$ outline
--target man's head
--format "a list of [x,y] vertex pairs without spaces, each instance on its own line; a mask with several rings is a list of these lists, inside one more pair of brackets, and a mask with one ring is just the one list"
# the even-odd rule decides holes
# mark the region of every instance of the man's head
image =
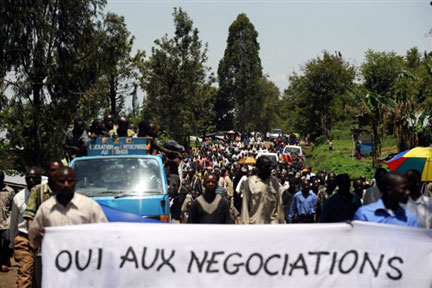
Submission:
[[104,122],[107,130],[112,130],[114,126],[114,116],[111,114],[106,114],[104,117]]
[[138,125],[139,129],[139,133],[138,136],[141,137],[157,137],[158,133],[157,131],[157,127],[154,121],[150,120],[141,120]]
[[382,193],[384,198],[389,200],[394,203],[405,203],[408,201],[409,193],[407,182],[406,178],[402,175],[394,172],[389,172],[391,173],[386,173],[378,184],[378,187]]
[[422,183],[421,180],[421,175],[419,171],[415,169],[411,169],[407,171],[406,171],[404,175],[406,177],[407,181],[408,188],[410,192],[411,196],[415,196],[420,195],[421,192],[420,191]]
[[363,194],[364,184],[363,180],[360,178],[358,178],[353,181],[353,183],[354,193],[361,198],[362,198]]
[[309,192],[310,188],[310,181],[306,179],[303,179],[301,183],[302,191],[302,192],[307,193]]
[[312,180],[312,191],[316,194],[318,194],[320,183],[320,181],[316,178]]
[[353,185],[354,191],[362,191],[364,186],[364,183],[362,179],[360,178],[358,178],[353,181]]
[[347,174],[340,174],[338,175],[337,176],[337,184],[339,188],[339,191],[343,193],[349,193],[350,188],[351,184],[349,175]]
[[72,168],[65,166],[61,166],[56,172],[54,178],[54,190],[57,197],[59,201],[63,202],[62,204],[69,202],[72,198],[74,194],[75,184],[75,174]]
[[59,168],[63,166],[61,162],[56,160],[53,160],[48,163],[47,177],[48,175],[48,183],[52,189],[54,182],[54,177],[56,173],[56,172]]
[[120,116],[118,119],[117,123],[118,125],[118,129],[123,130],[125,130],[125,132],[128,128],[129,123],[128,119],[124,116]]
[[35,186],[41,183],[41,169],[38,167],[32,167],[28,169],[25,176],[25,180],[27,185],[27,189],[30,190]]
[[270,176],[273,164],[271,160],[266,156],[262,156],[258,158],[256,162],[257,172],[258,177],[259,177],[263,180],[265,180]]
[[104,124],[103,120],[99,119],[95,119],[92,123],[91,128],[91,132],[92,132],[98,135],[102,134],[102,132],[104,129]]
[[331,188],[335,188],[337,185],[337,181],[336,174],[332,172],[330,172],[327,177],[327,187]]
[[386,169],[382,168],[377,168],[377,169],[374,176],[375,179],[378,187],[379,189],[380,184],[379,184],[383,178],[388,172]]
[[209,174],[208,172],[204,178],[204,186],[206,190],[206,192],[215,192],[218,185],[218,177],[216,173],[210,172]]
[[73,133],[76,135],[81,135],[84,131],[84,121],[80,118],[76,118],[74,121]]

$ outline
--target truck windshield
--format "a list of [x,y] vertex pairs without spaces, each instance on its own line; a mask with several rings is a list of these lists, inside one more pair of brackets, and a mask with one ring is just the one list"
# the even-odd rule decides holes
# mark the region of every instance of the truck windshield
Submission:
[[137,158],[98,158],[96,159],[81,159],[76,161],[73,168],[76,175],[76,183],[75,192],[90,196],[121,196],[148,195],[163,194],[162,179],[159,163],[155,159]]

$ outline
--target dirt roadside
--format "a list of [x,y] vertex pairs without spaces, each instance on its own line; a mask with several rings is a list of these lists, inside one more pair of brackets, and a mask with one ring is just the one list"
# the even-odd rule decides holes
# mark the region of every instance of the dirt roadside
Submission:
[[17,275],[18,267],[16,263],[12,260],[12,265],[11,269],[7,272],[0,272],[0,288],[11,288],[15,287],[15,284]]

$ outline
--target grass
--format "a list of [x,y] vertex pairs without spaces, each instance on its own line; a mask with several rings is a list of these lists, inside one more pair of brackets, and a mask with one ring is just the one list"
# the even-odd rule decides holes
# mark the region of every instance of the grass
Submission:
[[[351,178],[357,178],[364,175],[367,179],[372,179],[374,174],[375,169],[372,166],[372,159],[369,155],[360,160],[352,159],[352,152],[353,146],[349,129],[335,129],[331,132],[333,139],[333,152],[329,151],[328,141],[321,140],[319,144],[318,143],[306,148],[306,152],[308,156],[306,161],[306,165],[312,167],[315,172],[325,169],[329,172],[341,173],[345,173],[349,174]],[[389,136],[383,140],[382,149],[382,156],[397,152],[396,142],[393,136]]]

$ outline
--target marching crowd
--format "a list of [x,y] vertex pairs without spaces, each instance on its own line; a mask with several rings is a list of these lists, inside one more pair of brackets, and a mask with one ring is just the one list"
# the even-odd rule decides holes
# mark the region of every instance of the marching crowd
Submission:
[[[305,168],[305,157],[296,153],[283,153],[284,146],[291,144],[297,145],[299,140],[295,135],[280,137],[272,142],[265,141],[265,136],[259,133],[228,133],[222,138],[206,138],[194,148],[183,147],[174,140],[169,140],[163,145],[159,144],[157,126],[153,121],[145,120],[140,122],[137,129],[124,116],[115,121],[113,115],[107,115],[102,119],[93,120],[87,133],[82,119],[74,120],[74,127],[67,131],[63,144],[66,157],[61,161],[49,161],[46,171],[47,181],[41,184],[43,171],[38,167],[30,167],[25,175],[27,187],[18,193],[4,183],[4,173],[0,171],[0,261],[2,271],[8,271],[12,255],[19,266],[17,287],[36,287],[40,286],[41,270],[40,245],[45,227],[103,222],[107,221],[100,206],[90,198],[74,193],[75,175],[69,164],[74,157],[85,155],[89,138],[104,137],[147,137],[150,143],[147,153],[163,155],[169,190],[172,222],[181,223],[236,224],[332,223],[356,220],[417,227],[432,229],[432,201],[429,195],[431,186],[422,184],[420,171],[410,170],[403,175],[378,168],[373,179],[369,180],[364,177],[351,179],[349,175],[324,171],[314,171],[312,167]],[[266,156],[266,153],[274,153],[276,159]]]

